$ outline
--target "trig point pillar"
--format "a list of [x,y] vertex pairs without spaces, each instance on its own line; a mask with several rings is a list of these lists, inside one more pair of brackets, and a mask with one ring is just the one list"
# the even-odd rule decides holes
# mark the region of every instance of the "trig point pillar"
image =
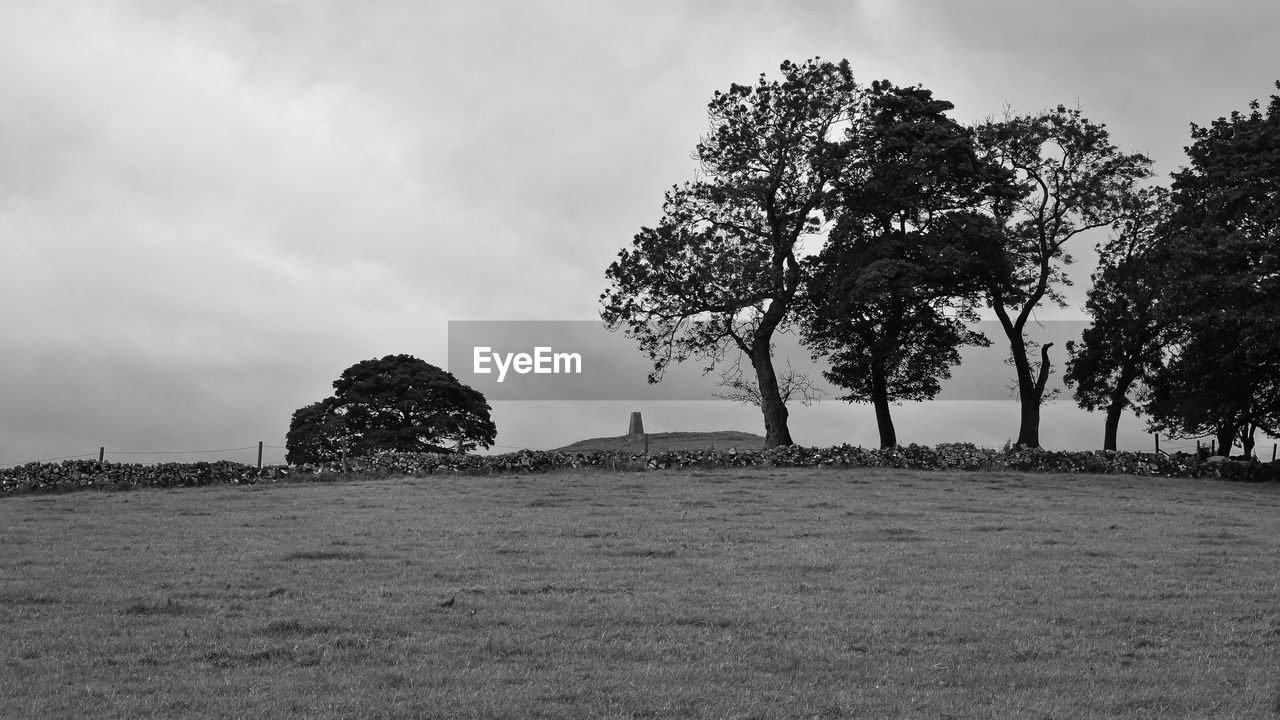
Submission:
[[631,436],[641,436],[645,434],[643,426],[641,412],[637,411],[631,413],[630,417],[628,435]]

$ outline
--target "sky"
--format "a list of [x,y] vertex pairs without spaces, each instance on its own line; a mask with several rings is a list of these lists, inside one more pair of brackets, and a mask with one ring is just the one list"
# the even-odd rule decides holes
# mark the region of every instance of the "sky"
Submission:
[[[1161,179],[1182,165],[1191,122],[1203,124],[1273,93],[1280,36],[1280,5],[1266,0],[1057,2],[978,0],[731,2],[416,2],[107,0],[27,2],[0,0],[0,302],[8,322],[0,365],[0,465],[99,453],[119,462],[228,459],[252,462],[261,441],[267,463],[280,462],[292,411],[328,396],[341,370],[361,360],[404,352],[446,368],[448,322],[597,319],[605,269],[641,226],[657,222],[665,189],[694,177],[693,147],[707,130],[706,105],[714,92],[775,72],[781,60],[849,58],[856,78],[922,85],[955,104],[952,116],[964,122],[1066,104],[1107,125],[1121,149],[1149,154]],[[648,431],[763,429],[758,410],[725,402],[493,402],[499,449],[557,447],[586,437],[622,434],[631,410],[642,410]],[[948,401],[896,408],[902,442],[968,441],[997,446],[1017,434],[1016,405],[1007,401]],[[829,401],[792,409],[792,435],[800,444],[877,443],[872,408]],[[1088,448],[1100,445],[1103,420],[1064,401],[1046,407],[1041,436],[1048,447]],[[1096,238],[1079,241],[1068,308],[1045,308],[1039,319],[1080,319]],[[1122,424],[1121,446],[1147,450],[1152,440],[1131,415]]]

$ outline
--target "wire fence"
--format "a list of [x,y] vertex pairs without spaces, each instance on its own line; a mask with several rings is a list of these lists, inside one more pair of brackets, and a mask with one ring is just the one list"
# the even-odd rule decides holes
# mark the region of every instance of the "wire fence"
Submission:
[[203,456],[209,459],[225,459],[216,456],[237,453],[249,453],[246,464],[257,463],[259,468],[264,464],[263,453],[267,450],[288,450],[285,446],[270,445],[260,442],[254,445],[230,448],[201,449],[197,450],[115,450],[101,445],[96,452],[50,457],[26,459],[19,461],[0,460],[0,468],[14,467],[34,463],[42,463],[59,462],[67,460],[97,460],[101,462],[138,462],[150,458],[170,457],[179,456],[185,459],[197,456]]

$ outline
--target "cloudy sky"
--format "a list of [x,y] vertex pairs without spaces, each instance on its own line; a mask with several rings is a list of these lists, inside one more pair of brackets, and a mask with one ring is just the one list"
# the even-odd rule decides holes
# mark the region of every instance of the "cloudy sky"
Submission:
[[[1150,154],[1161,176],[1181,166],[1190,122],[1205,122],[1273,92],[1280,35],[1280,6],[1272,2],[1030,1],[542,2],[51,1],[0,0],[0,303],[8,323],[0,376],[0,465],[92,453],[106,445],[110,459],[145,461],[172,457],[252,460],[252,452],[209,452],[267,443],[267,462],[279,461],[291,412],[328,395],[339,372],[359,360],[404,352],[444,367],[449,320],[582,320],[596,317],[604,269],[640,226],[657,220],[664,189],[692,177],[691,149],[706,129],[705,106],[714,91],[774,71],[782,59],[849,58],[859,79],[923,85],[955,103],[960,121],[1066,103],[1107,124],[1120,147]],[[649,430],[763,429],[757,412],[725,403],[502,403],[493,406],[502,447],[553,447],[594,435],[623,433],[629,410],[642,409]],[[951,402],[900,408],[899,435],[904,441],[970,440],[998,445],[1018,431],[1012,404]],[[793,434],[802,444],[876,443],[871,408],[831,402],[793,410]],[[1061,403],[1048,409],[1041,436],[1049,447],[1098,445],[1102,422]],[[1127,444],[1148,447],[1139,422],[1129,419]],[[1092,267],[1084,261],[1074,274],[1084,284]],[[1079,317],[1075,307],[1042,317]]]

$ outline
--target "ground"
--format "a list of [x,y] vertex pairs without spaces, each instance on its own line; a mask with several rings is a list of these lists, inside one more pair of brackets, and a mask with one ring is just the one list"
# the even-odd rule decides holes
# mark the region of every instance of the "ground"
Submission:
[[1280,647],[1280,536],[1274,531],[1280,487],[1203,480],[855,469],[600,473],[444,478],[8,497],[0,500],[0,688],[8,717],[76,717],[807,718],[1255,718],[1279,716],[1274,660]]

